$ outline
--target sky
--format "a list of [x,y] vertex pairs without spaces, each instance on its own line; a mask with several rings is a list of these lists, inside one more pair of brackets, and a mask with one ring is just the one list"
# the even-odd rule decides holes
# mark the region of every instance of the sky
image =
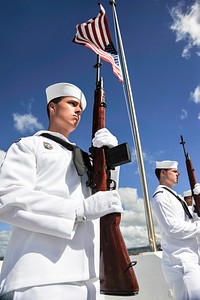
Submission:
[[[180,144],[180,135],[184,136],[186,149],[189,153],[195,170],[197,182],[200,182],[200,75],[200,1],[150,0],[116,0],[116,9],[127,63],[144,162],[149,198],[151,198],[158,182],[154,174],[155,162],[163,160],[177,160],[179,164],[179,184],[174,188],[181,196],[184,190],[188,190],[189,186],[182,146]],[[34,134],[38,130],[47,129],[48,123],[46,112],[46,101],[45,88],[49,85],[59,82],[69,82],[81,87],[87,99],[87,107],[82,116],[81,123],[75,132],[71,134],[70,140],[87,152],[91,144],[93,97],[95,88],[96,72],[94,66],[96,62],[96,54],[87,48],[72,42],[76,32],[76,25],[85,22],[91,18],[96,17],[99,11],[98,1],[87,0],[83,1],[49,0],[30,0],[6,1],[0,0],[1,7],[0,14],[0,86],[1,90],[0,97],[1,108],[0,113],[0,154],[1,160],[12,143],[22,137]],[[119,189],[124,209],[122,216],[121,228],[127,247],[142,246],[148,244],[142,188],[135,149],[135,143],[130,124],[122,85],[114,74],[109,63],[102,61],[101,74],[103,78],[107,104],[106,115],[106,126],[117,138],[120,143],[128,142],[131,153],[132,162],[121,166]],[[113,22],[112,8],[108,0],[102,0],[101,3],[106,11],[109,27],[114,45],[117,47]],[[0,255],[4,253],[10,230],[10,226],[4,223],[0,223]],[[159,233],[155,219],[156,236],[159,242]]]

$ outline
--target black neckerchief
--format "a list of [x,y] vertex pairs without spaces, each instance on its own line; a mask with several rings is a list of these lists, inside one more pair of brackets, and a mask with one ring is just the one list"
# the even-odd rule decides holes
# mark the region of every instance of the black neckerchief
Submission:
[[184,201],[170,189],[166,188],[168,187],[163,186],[161,187],[165,189],[171,193],[178,199],[182,206],[185,212],[189,218],[189,219],[193,219],[193,217],[190,212],[186,203],[184,202],[186,201]]
[[89,155],[78,147],[69,143],[58,137],[50,134],[48,133],[43,133],[40,135],[50,139],[60,144],[69,150],[73,152],[73,161],[76,169],[79,176],[81,176],[86,172],[92,171],[91,170],[92,166],[91,165]]

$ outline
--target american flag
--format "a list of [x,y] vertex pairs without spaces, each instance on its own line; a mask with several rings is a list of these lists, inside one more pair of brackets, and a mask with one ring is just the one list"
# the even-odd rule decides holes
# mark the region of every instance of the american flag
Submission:
[[120,63],[119,57],[112,42],[105,11],[102,5],[99,2],[100,11],[97,17],[93,18],[82,24],[79,24],[76,26],[77,32],[73,40],[74,43],[81,44],[91,49],[97,54],[104,60],[111,63],[113,69],[113,73],[117,76],[120,82],[123,82],[123,78]]

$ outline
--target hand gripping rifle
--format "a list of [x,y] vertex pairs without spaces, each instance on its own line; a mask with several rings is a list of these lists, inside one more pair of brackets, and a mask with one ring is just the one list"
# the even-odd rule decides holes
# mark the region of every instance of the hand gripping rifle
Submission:
[[192,163],[192,161],[190,160],[188,152],[186,152],[185,146],[185,142],[182,135],[181,136],[181,140],[180,144],[182,144],[186,161],[186,166],[191,189],[192,195],[194,199],[195,203],[195,211],[200,217],[200,193],[199,195],[195,195],[193,191],[194,187],[196,183],[196,179],[193,166]]
[[[102,294],[115,295],[123,295],[125,296],[138,294],[139,289],[136,277],[133,268],[135,262],[131,262],[119,227],[121,215],[120,213],[112,213],[100,218],[100,289]],[[115,167],[131,161],[130,154],[127,143],[125,143],[112,148],[101,147],[103,148],[90,147],[90,151],[93,159],[93,170],[90,185],[92,189],[92,193],[113,189],[117,186],[110,177],[111,171]],[[103,87],[103,81],[100,77],[100,67],[101,65],[99,56],[97,56],[97,63],[95,66],[97,70],[96,87],[94,95],[93,120],[92,136],[94,137],[95,132],[100,129],[105,127],[105,112],[106,106],[105,99],[105,95]]]

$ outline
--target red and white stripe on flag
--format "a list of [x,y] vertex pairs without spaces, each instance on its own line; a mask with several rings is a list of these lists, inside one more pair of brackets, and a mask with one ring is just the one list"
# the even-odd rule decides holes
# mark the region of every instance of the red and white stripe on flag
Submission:
[[113,69],[113,73],[117,76],[120,82],[124,81],[123,80],[119,57],[112,42],[107,20],[105,10],[101,4],[99,4],[100,8],[100,11],[97,17],[91,19],[84,23],[80,24],[76,26],[77,31],[75,36],[73,42],[84,45],[92,50],[97,54],[104,60],[111,63]]

